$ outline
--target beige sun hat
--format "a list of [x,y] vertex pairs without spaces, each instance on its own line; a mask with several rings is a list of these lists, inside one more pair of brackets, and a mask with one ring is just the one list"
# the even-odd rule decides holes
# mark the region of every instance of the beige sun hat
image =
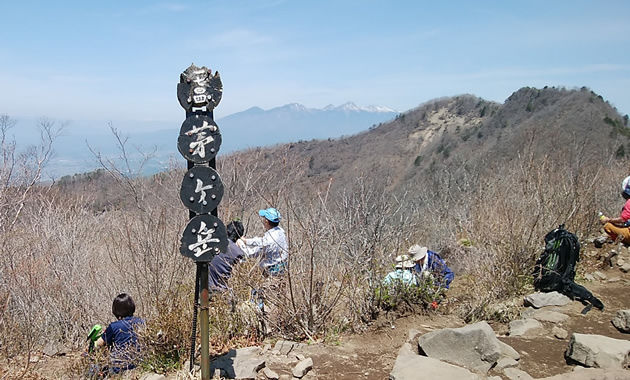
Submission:
[[427,247],[423,247],[419,245],[416,244],[411,246],[408,251],[409,255],[411,256],[411,260],[415,262],[422,259],[427,256],[428,249]]
[[395,267],[398,269],[409,268],[411,268],[415,266],[415,262],[411,261],[408,255],[400,255],[395,258],[396,263]]

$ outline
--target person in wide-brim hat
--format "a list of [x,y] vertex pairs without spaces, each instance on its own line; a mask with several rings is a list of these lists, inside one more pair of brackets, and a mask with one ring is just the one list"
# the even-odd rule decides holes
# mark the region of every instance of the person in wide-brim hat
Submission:
[[387,286],[392,286],[396,284],[401,284],[405,286],[412,286],[417,285],[416,275],[415,277],[412,270],[415,265],[415,263],[410,259],[408,255],[400,255],[395,258],[395,267],[394,271],[388,273],[383,280],[383,284]]
[[448,289],[454,277],[454,273],[446,264],[445,260],[442,259],[438,253],[431,251],[426,247],[415,244],[410,247],[408,251],[411,261],[415,262],[414,271],[419,275],[423,276],[431,275],[438,279],[439,283]]

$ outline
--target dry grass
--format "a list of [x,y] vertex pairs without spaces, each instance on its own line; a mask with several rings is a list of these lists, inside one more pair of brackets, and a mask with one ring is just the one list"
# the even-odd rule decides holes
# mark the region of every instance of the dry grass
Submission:
[[[387,178],[359,173],[340,191],[326,183],[307,186],[303,173],[306,163],[293,161],[288,153],[276,150],[273,166],[265,165],[266,150],[253,150],[224,158],[218,164],[227,191],[219,209],[224,222],[237,217],[245,222],[248,235],[262,234],[255,211],[273,205],[281,211],[290,246],[289,271],[282,279],[265,279],[252,260],[238,265],[230,282],[232,291],[214,296],[210,311],[212,348],[217,354],[231,347],[261,341],[266,331],[276,337],[319,340],[342,331],[360,331],[382,310],[378,290],[395,257],[417,242],[442,253],[456,273],[455,281],[467,282],[466,291],[457,296],[456,311],[468,320],[497,317],[489,306],[528,288],[530,271],[545,233],[563,222],[580,237],[597,232],[596,213],[601,209],[612,216],[621,202],[613,191],[627,169],[616,163],[593,163],[579,143],[567,147],[566,162],[535,155],[532,146],[522,148],[519,160],[474,166],[435,167],[431,175],[401,191],[390,192]],[[177,197],[183,171],[173,170],[148,178],[134,178],[114,168],[109,171],[115,191],[132,200],[130,207],[111,204],[103,209],[93,206],[99,190],[75,192],[37,185],[39,161],[26,161],[10,169],[5,158],[0,219],[0,347],[5,360],[36,351],[51,342],[77,349],[83,348],[89,327],[97,322],[106,325],[113,320],[109,306],[117,293],[128,292],[136,299],[137,315],[147,319],[147,329],[142,337],[148,346],[145,366],[160,372],[180,367],[189,356],[195,265],[178,254],[180,235],[187,221],[187,212]],[[266,315],[258,312],[250,301],[252,289],[264,290]],[[2,146],[4,155],[18,154],[6,144]],[[8,177],[9,173],[27,173],[19,177]]]

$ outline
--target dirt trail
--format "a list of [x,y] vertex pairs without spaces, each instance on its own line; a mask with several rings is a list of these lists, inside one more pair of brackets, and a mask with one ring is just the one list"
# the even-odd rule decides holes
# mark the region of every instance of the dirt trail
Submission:
[[[618,310],[630,308],[630,294],[628,290],[630,275],[615,269],[604,270],[594,267],[611,278],[613,282],[607,280],[582,283],[605,303],[605,308],[603,312],[594,308],[585,314],[580,314],[585,307],[580,302],[574,301],[562,307],[547,307],[543,309],[555,311],[568,315],[569,319],[561,323],[542,322],[545,330],[539,335],[528,337],[512,337],[504,335],[508,330],[507,324],[491,323],[500,340],[510,345],[521,354],[519,368],[535,378],[544,377],[570,372],[574,366],[567,364],[564,355],[571,333],[596,334],[619,339],[629,339],[628,334],[621,333],[610,323]],[[416,329],[422,332],[426,332],[446,327],[461,327],[465,323],[460,319],[451,315],[434,314],[429,316],[413,315],[398,319],[393,323],[393,327],[382,327],[361,335],[344,338],[339,346],[315,346],[310,348],[309,352],[315,364],[314,368],[318,378],[387,379],[396,358],[398,350],[407,339],[409,329]],[[567,339],[557,339],[550,331],[555,326],[561,327],[569,333]],[[488,375],[501,375],[493,372]]]

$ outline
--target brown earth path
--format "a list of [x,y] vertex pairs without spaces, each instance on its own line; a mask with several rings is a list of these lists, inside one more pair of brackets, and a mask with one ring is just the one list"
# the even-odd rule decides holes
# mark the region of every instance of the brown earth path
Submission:
[[[562,307],[547,307],[543,309],[560,312],[569,316],[567,321],[560,323],[543,322],[544,331],[533,336],[519,337],[506,336],[508,329],[507,324],[497,323],[490,323],[500,340],[510,345],[520,353],[519,368],[535,378],[546,377],[571,371],[576,366],[567,364],[564,355],[571,333],[596,334],[629,341],[630,335],[619,332],[611,322],[617,311],[630,308],[630,274],[626,274],[614,268],[608,270],[596,268],[605,274],[610,280],[587,282],[580,282],[603,301],[605,308],[603,312],[593,308],[585,314],[580,314],[585,306],[576,300]],[[338,346],[318,345],[310,347],[308,352],[314,361],[314,378],[329,379],[336,378],[359,379],[387,379],[392,368],[399,349],[407,339],[409,330],[414,329],[425,332],[447,327],[461,327],[465,323],[454,315],[431,314],[433,315],[413,315],[395,320],[393,324],[380,327],[361,335],[355,335],[343,338]],[[568,332],[568,337],[564,339],[555,338],[550,331],[555,326],[561,327]],[[502,375],[491,371],[488,375]]]

